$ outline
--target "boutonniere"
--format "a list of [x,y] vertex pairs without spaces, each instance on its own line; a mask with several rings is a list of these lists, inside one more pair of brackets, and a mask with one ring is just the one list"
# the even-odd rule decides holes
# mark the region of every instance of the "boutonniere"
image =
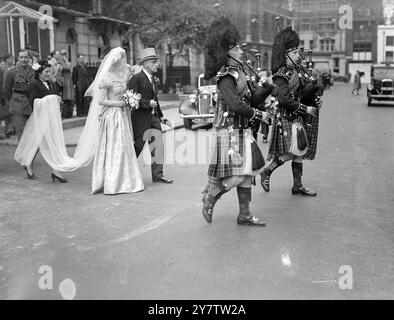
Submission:
[[157,84],[161,83],[160,82],[160,79],[159,78],[154,76],[153,79],[153,81]]

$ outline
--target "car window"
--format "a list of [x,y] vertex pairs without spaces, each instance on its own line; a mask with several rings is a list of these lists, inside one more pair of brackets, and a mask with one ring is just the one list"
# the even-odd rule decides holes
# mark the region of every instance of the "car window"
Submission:
[[375,68],[374,71],[374,78],[381,79],[385,78],[394,79],[394,68]]

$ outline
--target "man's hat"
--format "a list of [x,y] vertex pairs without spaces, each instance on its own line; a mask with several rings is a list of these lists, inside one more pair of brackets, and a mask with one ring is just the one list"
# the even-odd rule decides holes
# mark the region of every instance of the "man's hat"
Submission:
[[272,50],[271,67],[272,73],[276,73],[279,68],[286,65],[286,53],[292,50],[297,48],[299,46],[300,40],[298,35],[291,27],[287,27],[279,32],[275,37]]
[[208,79],[216,75],[216,74],[220,69],[223,66],[227,63],[227,54],[228,50],[234,47],[238,42],[240,38],[239,32],[236,26],[228,19],[224,17],[220,17],[214,21],[207,32],[207,35],[205,47],[205,73],[204,77]]
[[141,65],[146,61],[151,59],[158,60],[159,58],[156,54],[154,48],[146,48],[141,51],[141,52],[139,64],[141,64]]

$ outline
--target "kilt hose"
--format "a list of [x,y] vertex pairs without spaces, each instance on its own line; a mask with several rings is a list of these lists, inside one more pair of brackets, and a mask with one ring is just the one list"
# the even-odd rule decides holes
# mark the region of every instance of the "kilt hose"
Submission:
[[310,160],[314,160],[315,157],[317,152],[318,131],[319,129],[319,111],[320,110],[316,109],[316,117],[310,117],[312,120],[310,124],[311,125],[306,125],[305,128],[307,133],[309,145],[308,148],[308,152],[305,154],[304,159]]
[[[270,142],[268,154],[267,159],[269,161],[276,158],[281,155],[288,154],[291,146],[292,136],[292,125],[293,121],[288,120],[281,116],[281,120],[275,117],[272,126],[272,138]],[[317,145],[319,122],[319,114],[317,109],[317,113],[316,117],[311,117],[312,119],[311,125],[304,125],[307,133],[308,139],[308,152],[304,155],[303,159],[313,160],[315,157],[317,149]],[[280,133],[280,129],[282,129],[282,133]]]
[[257,162],[261,161],[252,151],[251,144],[254,140],[251,128],[235,130],[231,133],[227,128],[216,130],[212,131],[214,135],[211,158],[208,171],[208,176],[210,177],[222,179],[233,176],[253,176],[262,171],[264,165],[256,167]]

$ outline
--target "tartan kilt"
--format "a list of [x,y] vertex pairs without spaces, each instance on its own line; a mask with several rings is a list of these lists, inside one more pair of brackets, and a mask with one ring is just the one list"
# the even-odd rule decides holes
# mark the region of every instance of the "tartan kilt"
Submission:
[[[278,156],[290,153],[290,150],[292,138],[292,125],[293,121],[290,121],[281,116],[281,122],[282,134],[280,134],[280,129],[279,120],[275,117],[272,127],[272,138],[270,142],[269,150],[267,160],[271,160],[277,158]],[[313,160],[315,157],[317,149],[318,130],[319,124],[319,112],[317,109],[317,117],[311,117],[312,121],[310,126],[304,124],[305,129],[307,133],[308,141],[308,149],[307,153],[303,157],[304,159]]]
[[[265,164],[263,164],[256,169],[252,170],[257,160],[252,156],[251,145],[251,141],[256,141],[253,137],[252,131],[250,128],[232,131],[233,140],[231,140],[231,134],[227,128],[212,131],[214,137],[213,138],[212,153],[208,171],[208,176],[222,179],[227,177],[248,175],[253,176],[261,172]],[[234,151],[232,154],[230,150]]]
[[[270,141],[268,155],[266,160],[271,160],[276,158],[281,155],[288,154],[290,149],[291,144],[292,128],[292,122],[282,117],[280,122],[277,117],[275,117],[272,126],[272,136]],[[280,132],[280,127],[282,130],[282,135]]]

